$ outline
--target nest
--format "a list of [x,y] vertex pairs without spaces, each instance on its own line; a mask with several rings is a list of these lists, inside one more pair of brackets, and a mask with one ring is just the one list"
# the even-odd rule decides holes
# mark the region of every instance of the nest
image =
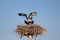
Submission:
[[29,24],[31,25],[18,25],[16,31],[17,33],[23,36],[27,36],[32,35],[33,36],[34,35],[38,35],[39,34],[40,35],[46,32],[46,29],[45,29],[38,25],[34,24]]

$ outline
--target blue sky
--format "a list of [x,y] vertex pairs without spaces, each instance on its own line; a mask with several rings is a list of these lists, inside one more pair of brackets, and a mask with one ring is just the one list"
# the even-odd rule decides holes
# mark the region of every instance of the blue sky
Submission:
[[[24,24],[24,22],[22,22],[26,19],[23,17],[19,17],[17,14],[21,12],[23,12],[27,14],[29,14],[31,12],[36,11],[37,13],[37,15],[33,17],[33,21],[34,20],[36,24],[38,24],[47,29],[47,33],[44,35],[43,36],[41,39],[42,40],[60,40],[60,0],[0,0],[0,40],[19,40],[19,37],[16,35],[15,30],[18,24]],[[23,40],[27,40],[27,38],[23,38]]]

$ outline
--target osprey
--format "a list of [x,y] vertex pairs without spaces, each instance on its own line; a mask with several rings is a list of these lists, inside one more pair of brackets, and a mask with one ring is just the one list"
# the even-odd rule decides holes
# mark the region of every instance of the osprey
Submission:
[[23,13],[18,13],[19,16],[23,16],[27,19],[23,21],[27,24],[33,24],[35,22],[32,20],[32,16],[34,16],[38,13],[36,12],[31,12],[28,17],[27,14]]

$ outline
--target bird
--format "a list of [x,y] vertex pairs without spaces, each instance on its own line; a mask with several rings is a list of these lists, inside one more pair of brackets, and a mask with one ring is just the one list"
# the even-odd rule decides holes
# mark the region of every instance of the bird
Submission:
[[27,17],[27,14],[23,13],[18,13],[19,16],[23,16],[27,19],[23,21],[26,23],[24,24],[33,24],[35,22],[32,20],[33,16],[35,16],[37,12],[31,12]]

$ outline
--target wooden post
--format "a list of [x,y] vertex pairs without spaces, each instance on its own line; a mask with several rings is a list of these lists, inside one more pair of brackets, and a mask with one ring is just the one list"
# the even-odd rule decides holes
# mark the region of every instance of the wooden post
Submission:
[[30,34],[29,36],[29,40],[32,40],[32,36]]

